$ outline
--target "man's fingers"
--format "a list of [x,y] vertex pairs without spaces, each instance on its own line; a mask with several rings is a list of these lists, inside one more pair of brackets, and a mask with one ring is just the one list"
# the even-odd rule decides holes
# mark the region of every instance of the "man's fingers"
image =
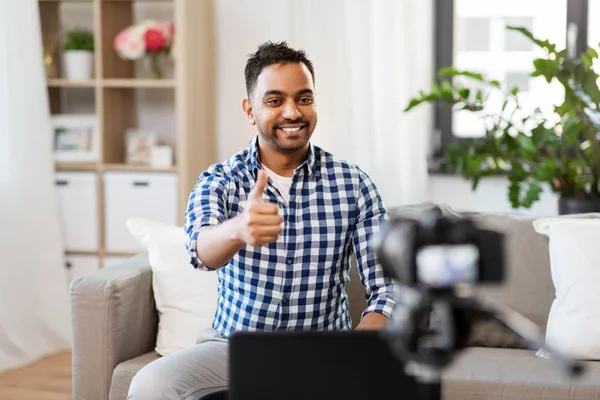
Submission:
[[250,212],[258,214],[277,214],[278,216],[279,210],[279,209],[277,205],[272,203],[256,203],[250,205],[249,210]]
[[278,226],[284,221],[279,215],[267,214],[256,214],[251,216],[249,220],[249,225],[264,226]]
[[278,235],[270,235],[268,236],[262,236],[260,237],[258,242],[262,245],[273,243],[277,241],[278,239]]
[[280,234],[281,232],[281,227],[278,225],[274,226],[261,226],[256,228],[257,235],[262,237],[263,236],[275,236]]
[[249,229],[250,234],[255,238],[259,238],[265,236],[278,236],[281,232],[281,227],[278,225],[274,226],[254,226]]

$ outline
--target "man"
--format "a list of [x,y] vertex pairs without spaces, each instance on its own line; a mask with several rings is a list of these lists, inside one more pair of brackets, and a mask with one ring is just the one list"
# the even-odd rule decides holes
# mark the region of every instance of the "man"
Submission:
[[357,167],[340,160],[309,142],[317,122],[313,65],[304,52],[289,48],[286,43],[268,43],[260,46],[247,62],[245,70],[247,97],[242,104],[250,125],[256,126],[258,133],[247,148],[223,163],[214,165],[201,175],[190,196],[185,225],[189,239],[187,245],[193,267],[202,270],[216,270],[219,275],[217,312],[211,330],[201,335],[197,345],[160,359],[143,368],[134,379],[130,392],[130,399],[193,399],[227,385],[227,339],[232,333],[242,330],[351,330],[345,286],[348,280],[351,255],[355,252],[362,282],[366,289],[368,304],[356,329],[380,329],[387,325],[393,306],[391,282],[383,277],[383,273],[368,245],[369,238],[389,216],[375,185],[367,175]]

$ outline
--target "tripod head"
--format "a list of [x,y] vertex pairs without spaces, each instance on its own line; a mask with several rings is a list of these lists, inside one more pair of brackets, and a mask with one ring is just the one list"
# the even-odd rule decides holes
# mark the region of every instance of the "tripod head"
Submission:
[[374,243],[377,255],[386,275],[397,283],[396,298],[397,302],[390,327],[384,334],[393,352],[404,362],[407,374],[414,376],[417,381],[432,388],[427,398],[439,398],[441,392],[439,387],[442,371],[466,345],[475,321],[493,319],[515,334],[531,349],[543,348],[553,354],[553,360],[570,375],[580,375],[583,371],[582,364],[568,359],[546,345],[542,333],[536,325],[505,305],[476,298],[472,292],[473,286],[480,283],[503,284],[505,275],[504,250],[504,237],[501,233],[479,228],[471,219],[443,216],[438,209],[432,209],[419,220],[400,218],[393,219]]

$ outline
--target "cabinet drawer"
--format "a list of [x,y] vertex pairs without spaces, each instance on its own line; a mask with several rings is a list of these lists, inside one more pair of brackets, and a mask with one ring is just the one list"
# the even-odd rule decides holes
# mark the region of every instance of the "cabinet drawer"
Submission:
[[105,247],[106,251],[125,252],[135,252],[141,250],[142,246],[130,234],[126,225],[126,221],[131,218],[144,218],[168,224],[176,225],[178,221],[178,179],[176,174],[168,173],[138,173],[108,172],[104,174],[105,194]]
[[64,243],[67,250],[80,251],[97,251],[99,246],[98,234],[99,230],[98,213],[97,174],[93,172],[61,172],[55,173],[55,183],[61,228]]

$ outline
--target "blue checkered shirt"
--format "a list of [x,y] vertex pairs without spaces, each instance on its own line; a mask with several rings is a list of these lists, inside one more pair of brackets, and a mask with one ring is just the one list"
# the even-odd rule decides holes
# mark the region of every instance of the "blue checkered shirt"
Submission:
[[[348,282],[352,256],[355,252],[361,280],[365,287],[368,305],[363,314],[377,312],[390,317],[394,305],[391,281],[384,277],[382,270],[369,246],[369,238],[388,218],[388,213],[375,185],[366,173],[357,167],[339,160],[317,146],[311,144],[308,157],[294,172],[288,207],[277,189],[269,182],[262,200],[278,204],[284,222],[282,232],[275,243],[256,247],[247,244],[223,267],[218,269],[218,304],[212,327],[224,337],[241,330],[350,330],[352,325],[348,309],[348,299],[345,287]],[[214,164],[200,176],[190,196],[185,218],[185,227],[188,239],[186,246],[193,266],[201,270],[209,270],[196,255],[196,243],[198,232],[202,227],[219,224],[242,212],[248,195],[254,187],[258,169],[261,167],[256,136],[247,148],[223,163]]]

